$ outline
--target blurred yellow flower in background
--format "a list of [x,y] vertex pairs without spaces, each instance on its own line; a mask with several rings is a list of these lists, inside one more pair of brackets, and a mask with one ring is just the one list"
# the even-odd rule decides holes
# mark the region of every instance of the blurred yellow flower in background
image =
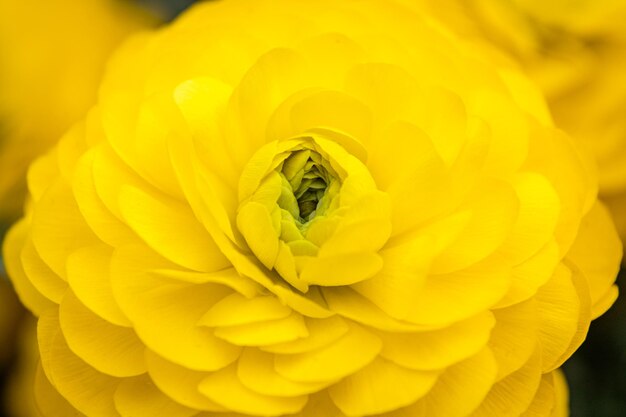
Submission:
[[522,74],[508,67],[495,67],[483,53],[395,1],[231,0],[199,4],[164,30],[131,38],[111,59],[96,107],[67,133],[56,148],[33,164],[28,174],[31,203],[25,217],[10,230],[4,248],[8,271],[25,305],[37,315],[41,365],[34,382],[43,415],[136,416],[174,416],[423,417],[566,416],[566,386],[557,369],[583,342],[591,320],[605,312],[618,295],[614,282],[622,249],[608,214],[596,198],[596,179],[587,156],[574,141],[553,127],[541,96]]
[[2,171],[0,178],[0,223],[15,218],[21,211],[25,194],[25,175],[27,167],[34,158],[48,150],[72,124],[81,119],[95,102],[97,89],[108,55],[119,42],[130,33],[153,23],[155,19],[128,3],[116,0],[21,0],[0,2],[0,164]]
[[626,83],[624,77],[626,68],[626,2],[619,0],[488,0],[448,1],[418,0],[454,30],[466,36],[480,37],[496,45],[517,60],[540,86],[546,96],[557,125],[581,140],[595,155],[599,169],[600,195],[611,210],[623,239],[626,239],[626,116]]

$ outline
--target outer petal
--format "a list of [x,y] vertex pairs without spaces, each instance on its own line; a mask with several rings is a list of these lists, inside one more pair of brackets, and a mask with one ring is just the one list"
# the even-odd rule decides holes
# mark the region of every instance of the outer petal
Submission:
[[57,311],[51,309],[40,317],[38,327],[38,337],[43,368],[52,385],[70,404],[83,413],[89,416],[100,417],[106,417],[119,416],[113,404],[113,396],[120,380],[116,378],[98,372],[76,356],[68,347],[63,337],[59,324]]
[[[446,369],[439,377],[435,385],[423,398],[407,408],[386,414],[385,417],[465,417],[478,407],[489,391],[495,381],[497,366],[495,360],[487,347],[477,354]],[[455,401],[450,401],[450,398],[455,398]]]
[[437,381],[438,373],[431,371],[416,371],[395,364],[385,359],[379,358],[359,371],[345,378],[340,382],[332,386],[329,391],[332,400],[342,412],[348,416],[356,416],[371,415],[393,410],[413,403],[429,391]]
[[[611,303],[603,299],[615,289],[614,281],[619,269],[619,262],[622,256],[622,245],[611,220],[609,213],[601,203],[596,203],[583,219],[576,239],[567,255],[567,259],[578,267],[589,285],[592,307],[592,314],[594,318],[602,314],[609,308]],[[615,297],[610,297],[613,302]]]
[[126,378],[120,383],[115,392],[114,400],[116,409],[122,417],[131,417],[138,416],[155,417],[167,415],[173,417],[190,417],[197,414],[197,410],[185,407],[176,403],[164,395],[153,383],[147,375],[130,378]]
[[[24,268],[20,261],[7,263],[7,272],[11,277],[19,297],[22,303],[37,316],[41,315],[44,311],[54,306],[54,303],[39,292],[33,285],[24,271]],[[28,228],[28,224],[26,220],[22,220],[11,229],[7,235],[3,247],[3,253],[4,259],[9,259],[20,260],[20,252],[27,238]]]
[[99,371],[117,377],[128,377],[138,375],[146,372],[144,357],[145,347],[132,329],[112,324],[94,314],[83,305],[72,292],[67,292],[59,308],[59,315],[60,325],[69,348],[87,363]]

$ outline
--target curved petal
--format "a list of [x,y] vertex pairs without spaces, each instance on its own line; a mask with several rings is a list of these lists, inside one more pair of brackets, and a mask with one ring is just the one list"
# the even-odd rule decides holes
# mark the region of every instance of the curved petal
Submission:
[[606,304],[599,303],[612,288],[619,269],[619,262],[622,257],[622,245],[607,209],[601,203],[597,202],[582,220],[577,237],[566,256],[567,260],[573,263],[582,273],[588,283],[594,316],[599,315],[601,311],[606,309]]
[[67,256],[80,248],[97,244],[99,240],[84,221],[73,195],[70,185],[61,180],[57,180],[42,197],[34,209],[32,221],[32,237],[34,245],[44,262],[62,279],[66,280],[66,264]]
[[113,395],[119,383],[120,379],[100,373],[80,359],[69,348],[64,339],[59,325],[58,312],[54,310],[49,310],[40,317],[38,325],[38,337],[40,348],[41,362],[46,375],[51,383],[70,404],[81,412],[89,416],[100,417],[108,417],[119,416],[113,402]]
[[53,302],[37,290],[25,273],[24,268],[20,260],[20,253],[28,238],[28,221],[25,219],[17,223],[12,228],[7,234],[3,243],[3,258],[9,260],[15,260],[6,264],[7,272],[11,279],[20,300],[34,315],[39,316],[45,311],[55,306]]
[[147,372],[144,357],[145,347],[132,329],[115,325],[95,315],[80,302],[72,292],[68,292],[61,303],[59,309],[59,318],[61,330],[70,349],[83,360],[100,372],[117,377],[128,377],[138,375]]
[[146,350],[146,361],[150,377],[156,386],[165,394],[178,403],[197,410],[221,412],[225,411],[225,409],[211,401],[203,395],[199,393],[198,388],[200,382],[210,373],[201,371],[195,371],[175,364],[162,358],[150,350]]
[[120,383],[115,392],[114,396],[115,408],[122,417],[134,417],[138,416],[153,417],[165,416],[172,417],[191,417],[197,414],[197,410],[180,405],[175,402],[166,396],[158,389],[147,375],[143,375],[130,378],[124,378]]
[[80,417],[85,416],[76,409],[53,387],[45,374],[41,364],[38,364],[35,376],[34,391],[35,400],[39,410],[44,410],[44,417],[66,417],[71,416]]
[[498,365],[498,380],[521,368],[529,359],[538,348],[539,330],[539,308],[533,299],[528,301],[500,309],[492,310],[496,321],[488,344]]
[[353,373],[362,368],[375,359],[381,348],[381,343],[379,338],[367,330],[356,324],[349,323],[350,330],[335,342],[329,345],[313,351],[287,355],[277,355],[275,359],[275,369],[281,375],[291,380],[303,382],[321,382],[339,379]]
[[39,255],[30,239],[26,239],[21,254],[21,261],[23,269],[30,282],[40,293],[53,302],[59,304],[68,287],[67,282],[62,279],[52,271]]
[[211,400],[221,405],[225,408],[240,413],[266,417],[280,416],[284,414],[291,414],[300,411],[305,405],[307,401],[307,396],[281,397],[268,396],[257,393],[244,386],[237,375],[237,367],[233,365],[210,375],[204,378],[199,387],[200,392],[205,395]]
[[339,409],[348,416],[360,416],[377,414],[397,409],[411,404],[427,393],[433,386],[439,377],[437,372],[412,370],[395,364],[385,359],[377,358],[367,366],[353,374],[348,376],[329,388],[330,397]]
[[522,368],[496,383],[491,389],[484,400],[475,412],[471,414],[471,417],[511,417],[518,416],[529,407],[539,387],[541,380],[541,356],[537,350]]
[[237,374],[242,384],[251,390],[260,394],[271,396],[286,397],[294,397],[317,392],[329,385],[335,381],[313,382],[299,382],[288,379],[277,373],[274,367],[274,355],[259,350],[255,348],[247,348],[243,352],[238,362]]
[[214,303],[232,292],[227,286],[210,283],[198,285],[178,282],[145,269],[146,263],[155,267],[171,264],[145,248],[130,246],[115,252],[111,264],[111,273],[113,292],[122,310],[130,319],[139,338],[152,350],[166,359],[191,369],[212,371],[226,366],[236,360],[241,349],[225,342],[213,335],[210,329],[197,325],[198,321]]
[[129,226],[156,251],[165,257],[182,266],[199,271],[215,271],[230,266],[230,262],[225,258],[209,234],[196,219],[189,207],[183,203],[167,198],[163,195],[159,196],[150,193],[146,190],[142,190],[128,186],[123,186],[120,192],[119,199],[120,208],[123,216]]
[[441,374],[433,387],[424,397],[408,407],[385,415],[387,417],[465,417],[478,407],[490,390],[495,380],[497,369],[497,365],[489,349],[485,348],[477,354],[448,368]]
[[67,266],[68,281],[72,290],[81,303],[103,319],[119,326],[131,327],[131,322],[121,310],[114,296],[110,276],[110,263],[114,250],[106,245],[99,245],[83,248],[73,253],[68,257]]
[[421,370],[436,370],[445,368],[474,355],[485,347],[497,322],[491,313],[485,312],[474,317],[439,330],[410,333],[403,333],[379,332],[383,345],[381,356],[399,365],[410,369]]

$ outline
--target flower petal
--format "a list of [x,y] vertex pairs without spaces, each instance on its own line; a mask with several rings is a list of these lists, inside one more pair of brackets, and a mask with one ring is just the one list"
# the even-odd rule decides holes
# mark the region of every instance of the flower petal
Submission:
[[275,359],[275,368],[278,373],[291,380],[305,382],[321,382],[339,379],[353,373],[362,368],[375,359],[381,348],[381,343],[378,337],[358,325],[350,323],[350,329],[347,333],[332,344],[313,351],[287,355],[277,355]]
[[228,409],[236,412],[258,416],[271,417],[295,413],[301,410],[305,406],[308,396],[280,397],[268,396],[257,393],[246,388],[238,378],[236,366],[234,365],[209,375],[200,383],[199,390],[210,399]]
[[485,312],[474,317],[439,330],[411,333],[400,333],[382,332],[378,333],[383,342],[383,348],[381,356],[403,367],[419,370],[433,370],[445,368],[474,355],[486,346],[493,328],[496,323],[491,313]]
[[541,356],[536,352],[523,367],[495,384],[491,389],[485,399],[474,413],[470,417],[509,417],[518,416],[529,407],[539,387],[541,380]]
[[208,372],[196,371],[175,364],[162,358],[150,350],[146,350],[146,359],[148,370],[150,377],[156,386],[165,394],[178,403],[199,410],[221,412],[225,411],[224,408],[211,401],[203,395],[199,393],[198,388],[199,384],[205,377],[209,375]]
[[154,352],[175,363],[197,370],[214,370],[223,368],[237,359],[240,349],[215,337],[209,329],[197,325],[198,321],[214,303],[232,292],[228,287],[211,283],[199,285],[180,283],[145,270],[145,263],[158,267],[166,261],[142,247],[130,247],[116,251],[111,264],[113,292],[122,309],[132,322],[139,338]]
[[215,271],[226,267],[230,265],[210,236],[196,219],[188,206],[174,200],[148,193],[147,191],[124,185],[121,190],[119,198],[120,209],[128,225],[158,253],[182,266],[199,271]]
[[115,409],[113,401],[113,395],[120,381],[119,379],[98,372],[75,355],[68,347],[63,337],[59,324],[57,311],[50,309],[40,317],[38,327],[38,337],[42,364],[46,375],[51,383],[68,402],[81,412],[87,415],[97,417],[109,417],[119,415]]
[[329,385],[335,381],[313,382],[299,382],[288,379],[278,374],[274,368],[274,355],[269,353],[263,352],[255,348],[246,348],[243,352],[238,362],[237,374],[242,384],[252,391],[265,395],[283,397],[294,397],[317,392]]
[[67,272],[69,284],[77,298],[87,307],[100,317],[116,325],[130,327],[131,323],[122,311],[114,297],[110,279],[110,263],[113,252],[112,248],[105,245],[101,245],[83,248],[71,254],[67,262]]
[[412,370],[395,364],[385,359],[379,358],[357,372],[348,376],[330,388],[329,393],[333,401],[342,412],[348,416],[356,416],[371,415],[390,411],[413,403],[429,391],[437,381],[438,373],[434,372]]
[[154,384],[148,375],[143,375],[131,378],[125,378],[121,381],[114,394],[115,407],[122,417],[133,417],[141,415],[147,417],[169,416],[174,417],[191,417],[197,414],[197,410],[185,407],[176,403],[163,394]]
[[498,370],[497,381],[504,377],[519,369],[527,362],[537,348],[539,333],[539,321],[537,304],[533,299],[528,301],[504,308],[492,310],[496,321],[488,344],[498,364]]
[[34,390],[35,401],[40,410],[45,408],[45,417],[57,417],[80,416],[84,415],[74,408],[50,383],[40,363],[37,366],[37,370],[35,375]]
[[86,308],[76,297],[72,292],[67,292],[59,308],[59,317],[61,329],[69,347],[73,352],[96,370],[109,375],[119,377],[126,377],[138,375],[147,372],[144,357],[145,347],[132,329],[115,325],[99,317]]
[[[7,272],[11,278],[19,298],[22,303],[35,315],[39,316],[46,310],[56,305],[36,289],[24,271],[24,267],[20,261],[8,262],[6,266]],[[25,219],[15,225],[7,234],[3,246],[3,255],[4,259],[12,259],[19,260],[22,248],[27,240],[28,228],[28,223]]]
[[[497,370],[497,365],[489,349],[485,348],[477,354],[448,368],[442,373],[433,387],[424,397],[408,407],[389,414],[385,417],[465,417],[480,405],[494,383]],[[456,399],[451,402],[451,398]]]

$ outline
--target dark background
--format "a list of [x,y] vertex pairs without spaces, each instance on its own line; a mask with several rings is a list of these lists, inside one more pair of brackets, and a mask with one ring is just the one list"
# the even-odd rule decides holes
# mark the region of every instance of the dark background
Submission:
[[[619,298],[615,305],[604,315],[592,323],[586,342],[565,364],[564,369],[570,388],[571,417],[626,417],[626,295]],[[150,8],[166,20],[170,20],[195,1],[193,0],[137,0],[137,2]],[[10,354],[12,358],[0,370],[0,390],[4,391],[4,386],[7,376],[18,359],[17,354],[14,348]],[[618,279],[619,288],[626,288],[626,272],[622,271]],[[0,237],[2,236],[6,225],[0,225]],[[9,417],[4,411],[0,409],[0,417]],[[4,347],[10,351],[10,346]]]

